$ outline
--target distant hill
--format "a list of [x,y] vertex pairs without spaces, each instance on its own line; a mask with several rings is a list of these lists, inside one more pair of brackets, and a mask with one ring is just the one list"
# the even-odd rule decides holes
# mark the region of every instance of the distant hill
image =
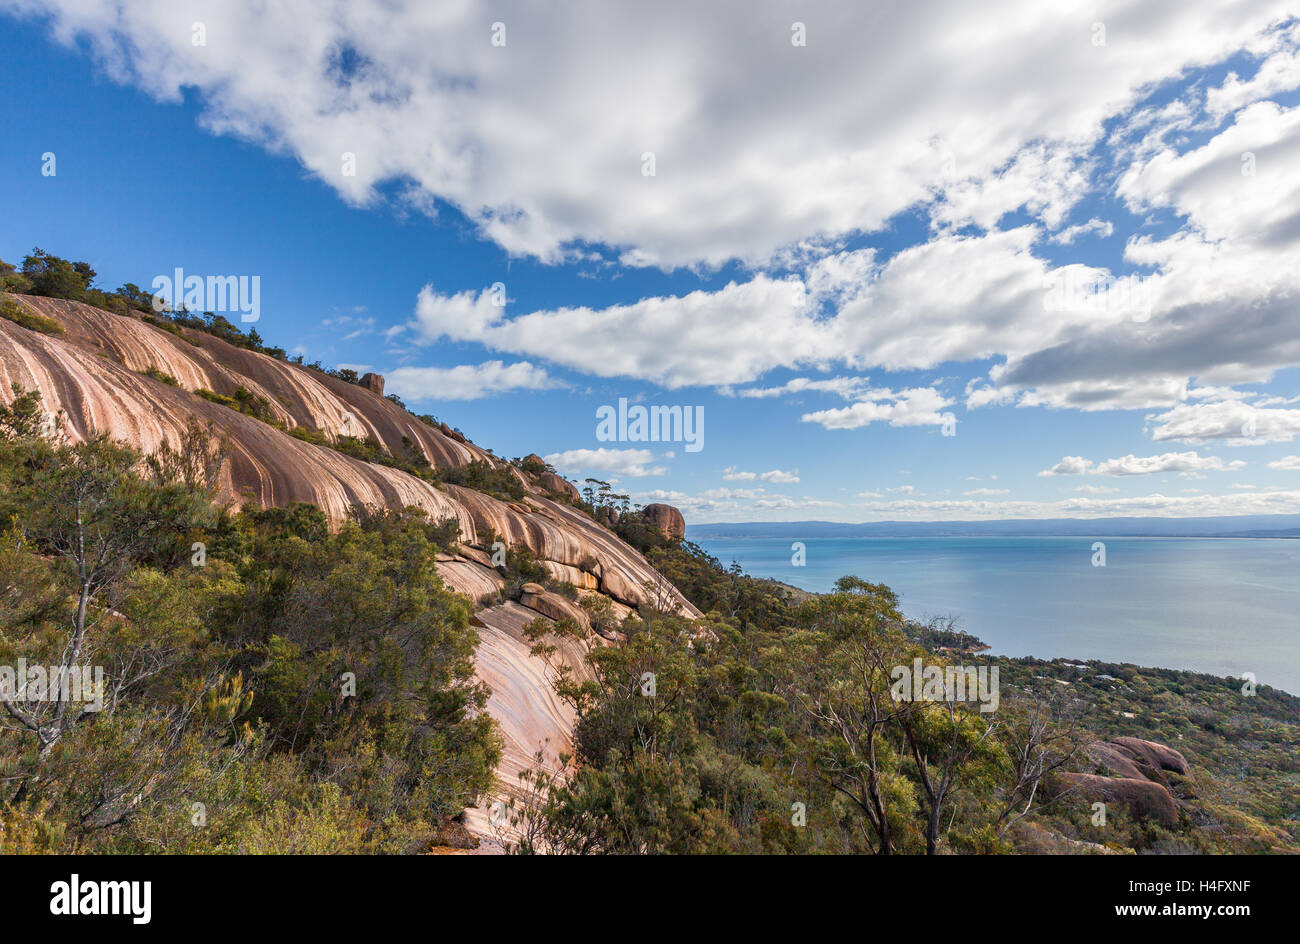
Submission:
[[1186,518],[1139,517],[1034,519],[1015,519],[984,521],[947,521],[925,522],[895,521],[848,523],[817,521],[695,524],[687,526],[687,538],[691,540],[722,538],[847,538],[971,536],[1111,536],[1300,538],[1300,515],[1251,515],[1237,516]]

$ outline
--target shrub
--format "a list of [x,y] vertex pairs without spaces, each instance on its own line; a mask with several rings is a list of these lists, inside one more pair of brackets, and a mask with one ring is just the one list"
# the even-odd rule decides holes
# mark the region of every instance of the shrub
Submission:
[[64,334],[64,327],[56,320],[28,310],[10,299],[0,297],[0,316],[30,330],[49,335],[60,336]]
[[442,471],[443,481],[486,493],[503,500],[521,500],[525,495],[523,485],[509,467],[496,467],[483,460],[479,460],[460,467]]
[[206,388],[198,388],[193,392],[200,397],[211,402],[223,405],[235,410],[239,411],[239,404],[231,397],[219,394]]
[[179,386],[179,381],[173,376],[163,371],[154,365],[152,365],[140,373],[162,383],[171,386]]

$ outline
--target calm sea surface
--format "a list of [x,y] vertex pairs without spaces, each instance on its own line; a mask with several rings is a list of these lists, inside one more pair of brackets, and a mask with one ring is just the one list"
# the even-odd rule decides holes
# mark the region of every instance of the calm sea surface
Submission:
[[1300,695],[1300,540],[1268,539],[1105,538],[1106,567],[1093,567],[1092,538],[1036,537],[945,537],[806,540],[806,567],[793,567],[790,538],[711,539],[697,542],[727,565],[736,560],[753,576],[770,577],[813,591],[828,591],[839,576],[850,574],[889,585],[899,594],[903,611],[908,617],[957,616],[959,627],[980,637],[999,654],[1084,658],[1195,670],[1222,676],[1253,672],[1259,681]]

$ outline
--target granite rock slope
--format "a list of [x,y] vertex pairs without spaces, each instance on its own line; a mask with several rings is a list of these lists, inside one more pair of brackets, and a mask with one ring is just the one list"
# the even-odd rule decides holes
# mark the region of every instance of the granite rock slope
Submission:
[[[72,301],[11,295],[13,301],[63,325],[63,335],[47,335],[0,318],[0,402],[12,402],[15,388],[40,391],[51,429],[72,443],[103,432],[147,454],[180,441],[192,417],[208,425],[229,443],[229,457],[218,485],[220,499],[232,505],[280,506],[299,501],[318,505],[334,525],[344,521],[353,505],[423,508],[434,520],[456,519],[460,545],[440,553],[434,563],[446,584],[476,602],[500,595],[507,582],[493,565],[494,542],[529,549],[555,580],[576,586],[579,598],[598,593],[611,599],[613,612],[624,617],[647,602],[694,618],[700,613],[633,548],[572,504],[578,489],[552,472],[524,473],[444,426],[431,426],[382,396],[383,378],[371,374],[359,385],[235,346],[205,333],[182,328],[180,336],[133,316],[119,316]],[[519,598],[478,609],[474,618],[480,637],[476,672],[493,690],[487,709],[499,723],[506,745],[498,776],[504,795],[517,792],[519,772],[532,766],[539,751],[548,768],[571,746],[572,710],[553,693],[553,668],[534,655],[522,628],[535,619],[566,618],[587,626],[586,613],[569,599],[533,584]],[[419,451],[435,469],[450,470],[480,461],[516,477],[525,490],[522,500],[506,500],[455,484],[435,484],[392,467],[366,462],[291,434],[295,428],[333,440],[345,436],[374,440],[392,455]],[[200,389],[231,398],[241,389],[266,400],[267,422],[196,394]],[[472,832],[488,837],[490,801],[466,814]],[[560,644],[557,657],[582,672],[582,646],[571,639]],[[590,645],[609,644],[592,632]]]
[[[61,323],[63,336],[43,335],[0,318],[0,399],[12,400],[12,386],[39,391],[61,434],[73,442],[102,431],[147,453],[180,439],[191,416],[211,424],[230,442],[230,455],[220,485],[222,499],[237,507],[251,501],[267,507],[302,501],[317,504],[334,523],[343,521],[354,504],[423,508],[434,520],[456,518],[464,544],[488,550],[492,539],[526,547],[558,577],[585,589],[595,589],[630,607],[665,598],[689,616],[697,612],[649,566],[642,556],[580,510],[560,500],[569,492],[531,478],[450,430],[431,426],[376,393],[383,381],[361,386],[233,345],[205,333],[184,329],[180,337],[137,318],[114,315],[74,301],[11,295],[18,304]],[[394,468],[362,461],[288,434],[297,427],[332,438],[349,436],[376,441],[392,454],[416,449],[437,469],[454,469],[476,461],[507,469],[525,485],[524,500],[508,502],[456,484],[440,487]],[[449,584],[477,598],[495,575],[486,556],[444,569]],[[271,424],[197,396],[197,389],[231,397],[241,388],[268,402]],[[151,369],[176,379],[175,387],[146,374]]]
[[1085,753],[1094,766],[1112,776],[1094,773],[1061,773],[1060,779],[1070,791],[1085,801],[1117,802],[1127,806],[1134,815],[1155,820],[1170,829],[1179,822],[1180,796],[1191,793],[1187,784],[1192,775],[1190,766],[1180,751],[1162,744],[1132,737],[1117,737],[1111,740],[1095,742],[1087,746]]

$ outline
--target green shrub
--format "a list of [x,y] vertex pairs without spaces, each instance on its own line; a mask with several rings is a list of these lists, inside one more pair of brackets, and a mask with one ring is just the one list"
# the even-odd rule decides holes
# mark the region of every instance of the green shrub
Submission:
[[[0,410],[0,521],[23,523],[0,531],[0,664],[12,664],[19,653],[41,665],[60,661],[78,620],[78,588],[86,587],[85,638],[113,696],[98,714],[59,713],[56,705],[26,706],[38,723],[0,725],[0,767],[8,784],[0,807],[0,853],[422,853],[456,831],[449,824],[492,787],[502,743],[485,708],[488,691],[474,676],[475,629],[469,624],[470,603],[445,588],[434,565],[435,552],[455,527],[412,511],[374,511],[331,531],[321,509],[307,505],[226,514],[190,483],[157,475],[141,478],[141,456],[102,437],[70,446],[45,441],[26,420],[40,406],[36,396],[17,391],[15,418]],[[193,540],[206,542],[206,565],[191,566]],[[191,819],[197,803],[207,812],[202,829]]]
[[284,428],[276,420],[272,411],[270,402],[267,398],[253,393],[243,386],[238,386],[233,396],[226,396],[204,388],[199,388],[194,391],[197,395],[205,399],[225,406],[278,428]]
[[197,388],[194,393],[200,397],[211,402],[221,404],[237,411],[239,410],[239,404],[234,398],[216,393],[206,388]]
[[11,299],[0,297],[0,316],[21,326],[40,333],[59,337],[65,333],[62,324],[56,320],[28,310]]
[[495,467],[482,459],[456,468],[442,471],[442,481],[483,492],[503,500],[521,500],[525,494],[523,486],[510,467]]
[[170,386],[179,386],[179,381],[173,376],[161,370],[156,365],[152,365],[139,373]]

